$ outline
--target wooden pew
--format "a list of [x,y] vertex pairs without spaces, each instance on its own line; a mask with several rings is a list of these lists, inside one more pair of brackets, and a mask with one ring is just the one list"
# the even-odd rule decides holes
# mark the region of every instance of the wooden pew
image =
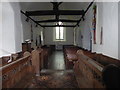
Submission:
[[36,70],[36,75],[39,76],[40,74],[40,70],[43,69],[48,69],[48,59],[50,56],[52,52],[52,48],[53,50],[54,46],[49,46],[51,47],[45,46],[41,46],[43,47],[36,47],[36,49],[32,51],[32,63]]
[[19,52],[17,53],[11,54],[11,56],[4,56],[0,58],[0,67],[1,67],[10,63],[14,61],[18,60],[18,59],[23,57],[23,52]]
[[51,53],[49,52],[51,52],[49,47],[42,47],[43,50],[42,55],[43,53],[43,58],[42,62],[43,60],[42,67],[43,69],[47,69],[48,67],[48,58],[49,58]]
[[42,62],[42,69],[48,69],[48,60],[49,58],[55,50],[55,45],[45,46],[47,45],[41,47],[42,51],[43,49],[42,53],[43,57]]
[[37,49],[33,50],[31,54],[32,54],[32,65],[34,68],[35,72],[33,72],[37,75],[35,76],[40,76],[40,71],[42,68],[43,58],[43,54],[42,56],[43,49],[39,48],[35,48]]
[[74,61],[78,60],[76,53],[78,49],[79,51],[79,48],[75,46],[64,46],[64,50],[63,48],[64,51],[64,55],[66,67],[68,69],[72,69],[74,64]]
[[8,61],[10,60],[10,56],[4,56],[0,58],[0,67],[1,67],[10,63]]
[[31,50],[31,43],[25,42],[27,43],[22,43],[22,51],[24,52],[29,51],[27,52],[31,52],[32,48]]
[[96,87],[101,88],[105,87],[104,86],[102,82],[101,83],[101,78],[100,78],[102,75],[101,70],[102,72],[103,66],[96,62],[93,62],[95,61],[84,55],[85,54],[81,51],[78,51],[80,52],[77,52],[79,56],[79,58],[77,62],[75,63],[74,68],[75,73],[78,84],[80,88],[98,88]]
[[[120,67],[120,60],[107,56],[102,54],[98,54],[94,52],[91,53],[90,51],[86,51],[82,50],[82,51],[84,54],[85,55],[91,58],[104,66],[111,64],[114,64]],[[78,56],[79,56],[79,55],[78,54]]]
[[25,52],[23,57],[18,59],[18,60],[12,62],[0,68],[0,72],[2,72],[2,88],[13,88],[17,82],[18,83],[25,75],[32,73],[33,69],[33,68],[31,64],[31,54],[29,52]]
[[94,58],[95,58],[95,60],[105,66],[110,64],[114,64],[120,67],[120,60],[109,57],[102,54],[96,54]]
[[[74,70],[78,84],[80,88],[109,88],[112,82],[113,84],[113,82],[116,83],[115,81],[117,81],[120,83],[120,78],[118,78],[119,80],[119,82],[118,80],[110,81],[113,80],[108,77],[116,78],[114,77],[118,77],[118,75],[120,75],[120,68],[119,70],[120,61],[118,60],[113,59],[111,58],[113,60],[110,60],[110,58],[106,56],[104,55],[101,56],[101,53],[99,57],[99,54],[87,52],[82,50],[78,50],[77,53],[78,57],[78,61],[76,62],[75,62],[74,66]],[[109,67],[113,64],[116,67],[112,67],[112,69]],[[99,60],[102,59],[101,61]],[[117,75],[116,73],[117,71]],[[111,76],[110,74],[111,72]],[[109,81],[109,85],[108,83]],[[114,85],[113,87],[115,87]],[[109,68],[106,68],[107,67]],[[110,79],[107,79],[108,78]]]
[[102,75],[103,81],[106,86],[106,88],[109,88],[107,89],[112,88],[120,88],[120,67],[116,66],[118,65],[112,64],[110,64],[106,66],[103,70]]

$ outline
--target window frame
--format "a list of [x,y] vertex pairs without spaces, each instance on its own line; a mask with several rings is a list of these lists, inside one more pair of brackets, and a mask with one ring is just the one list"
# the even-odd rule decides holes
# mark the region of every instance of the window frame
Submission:
[[[58,33],[59,31],[59,37],[58,35],[59,39],[57,39],[57,36],[56,31],[58,30],[55,30],[55,39],[58,40],[64,40],[64,28],[62,27],[55,27],[55,29],[59,28]],[[63,33],[61,33],[61,28],[63,28]],[[63,39],[61,39],[61,34],[63,34]]]
[[[64,27],[62,27],[63,29],[63,39],[60,39],[60,29],[61,27],[59,27],[59,39],[56,38],[56,26],[54,29],[54,36],[53,34],[54,38],[53,41],[66,41],[66,28]],[[63,23],[62,24],[63,26]]]

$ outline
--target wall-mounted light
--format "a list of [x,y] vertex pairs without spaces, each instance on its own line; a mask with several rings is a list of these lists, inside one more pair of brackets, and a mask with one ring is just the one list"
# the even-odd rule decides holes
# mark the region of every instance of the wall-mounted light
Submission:
[[25,18],[27,19],[24,21],[29,22],[29,18]]
[[36,27],[38,27],[37,23],[35,26]]
[[85,19],[83,16],[82,20],[84,21]]

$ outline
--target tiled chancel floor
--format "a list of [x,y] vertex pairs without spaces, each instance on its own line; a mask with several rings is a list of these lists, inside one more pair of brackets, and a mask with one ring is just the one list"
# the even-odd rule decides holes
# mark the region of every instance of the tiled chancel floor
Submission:
[[[74,74],[75,73],[71,70],[63,71],[65,70],[42,70],[41,72],[41,76],[35,76],[33,77],[32,75],[31,80],[27,81],[29,79],[25,79],[23,80],[18,84],[16,86],[16,87],[31,88],[78,88],[78,87]],[[26,78],[28,78],[27,76]]]

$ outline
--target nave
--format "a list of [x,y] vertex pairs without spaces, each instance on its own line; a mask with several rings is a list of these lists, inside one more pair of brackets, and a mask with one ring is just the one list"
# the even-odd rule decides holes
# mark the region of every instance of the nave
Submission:
[[31,72],[30,72],[26,75],[23,77],[21,77],[23,78],[12,87],[14,88],[29,88],[27,89],[32,88],[78,88],[78,86],[74,73],[75,72],[71,69],[66,69],[65,64],[64,58],[64,54],[63,51],[54,51],[51,56],[48,57],[48,61],[44,69],[41,69],[40,74],[40,76],[35,76],[35,74],[34,74]]
[[0,2],[0,28],[0,46],[0,89],[18,88],[25,89],[32,89],[36,88],[40,89],[49,88],[62,88],[60,89],[66,88],[70,89],[71,88],[75,89],[78,88],[82,89],[86,88],[99,89],[104,89],[106,90],[110,88],[120,88],[120,36],[120,27],[119,23],[120,19],[120,3],[115,1],[116,2],[103,2],[107,0],[102,0],[102,2],[98,2],[98,0],[91,0],[87,2],[80,1],[76,0],[68,2],[63,1],[59,2],[59,0],[55,0],[44,2],[35,2],[32,0],[30,0],[34,2],[28,2],[25,0],[25,2],[11,2],[11,0],[6,0],[9,2],[3,2],[5,1]]
[[[119,68],[120,64],[120,61],[101,54],[93,53],[90,51],[72,45],[68,45],[63,47],[63,51],[60,51],[54,50],[49,47],[40,48],[36,48],[36,49],[31,51],[31,53],[27,51],[21,56],[23,57],[18,56],[18,54],[11,55],[14,61],[8,63],[4,61],[9,59],[9,57],[4,57],[1,59],[5,62],[3,62],[2,66],[3,81],[2,86],[3,84],[3,88],[21,88],[19,87],[26,88],[102,88],[111,87],[111,88],[115,87],[119,88],[119,78],[120,72]],[[109,81],[113,80],[112,81],[112,82]]]
[[20,87],[25,88],[29,88],[27,89],[32,88],[78,88],[77,82],[73,73],[73,70],[43,70],[42,69],[41,74],[40,76],[36,76],[28,75],[22,79],[19,83],[16,84],[14,88],[22,88]]
[[65,64],[64,57],[63,53],[64,55],[63,51],[54,51],[52,55],[49,57],[48,62],[48,69],[57,70],[65,70]]

